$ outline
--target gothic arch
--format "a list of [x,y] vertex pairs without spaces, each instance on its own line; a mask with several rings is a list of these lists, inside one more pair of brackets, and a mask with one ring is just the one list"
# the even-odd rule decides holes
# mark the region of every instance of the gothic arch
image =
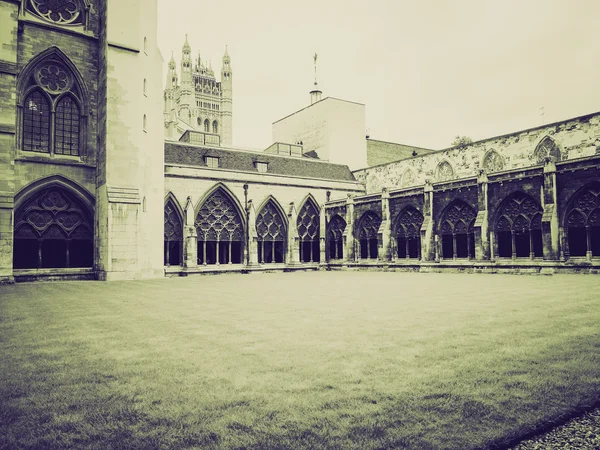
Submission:
[[413,206],[407,206],[399,213],[395,221],[393,230],[395,238],[396,250],[395,254],[399,258],[420,258],[421,253],[420,250],[421,246],[420,233],[421,226],[424,220],[423,214]]
[[496,255],[500,257],[527,257],[531,258],[543,256],[541,226],[543,210],[539,203],[531,196],[521,191],[515,191],[506,197],[499,206],[495,215],[494,226]]
[[257,209],[256,220],[256,230],[258,246],[258,258],[260,263],[281,263],[285,262],[285,255],[287,246],[288,226],[287,214],[273,196],[269,194]]
[[241,263],[243,259],[243,251],[245,239],[245,216],[234,197],[222,183],[218,183],[204,195],[196,210],[194,223],[198,240],[198,264],[224,264]]
[[562,220],[567,246],[567,257],[576,256],[585,256],[589,258],[600,256],[600,182],[595,181],[585,185],[572,195],[568,203]]
[[[83,26],[87,29],[89,17],[90,5],[90,0],[73,0],[59,4],[57,8],[53,10],[45,4],[49,2],[41,2],[38,0],[26,0],[23,4],[23,8],[29,13],[46,22],[54,23],[58,25],[71,27],[74,26]],[[68,8],[71,5],[75,7]]]
[[63,177],[55,176],[30,184],[19,192],[15,200],[14,239],[13,264],[15,269],[93,267],[94,245],[94,215],[93,208],[90,204],[90,198],[80,191],[78,186]]
[[356,238],[358,239],[360,248],[360,259],[377,259],[378,255],[378,231],[381,224],[381,217],[373,211],[369,210],[363,214],[357,223],[356,232]]
[[64,188],[76,194],[78,198],[85,206],[89,214],[93,217],[94,213],[95,198],[87,189],[78,183],[60,174],[55,174],[32,182],[22,188],[15,194],[14,201],[14,209],[16,210],[32,196],[37,194],[41,190],[55,186]]
[[245,227],[245,210],[242,206],[237,197],[229,187],[222,182],[218,182],[205,192],[203,196],[199,199],[194,208],[193,214],[195,218],[203,205],[211,196],[214,192],[220,189],[224,191],[229,197],[229,198],[233,203],[238,213],[241,217]]
[[538,164],[542,164],[545,162],[545,158],[549,156],[553,158],[554,162],[561,161],[561,152],[559,146],[553,138],[549,136],[544,136],[537,145],[534,151],[533,156],[534,161]]
[[482,161],[481,167],[488,173],[498,172],[504,170],[505,166],[504,158],[494,149],[490,149],[490,150],[486,152]]
[[441,256],[446,259],[467,258],[473,258],[475,253],[474,238],[473,228],[477,214],[474,208],[470,205],[462,200],[454,200],[446,206],[439,221],[438,228],[438,233],[441,237]]
[[296,225],[299,239],[299,252],[300,262],[320,262],[320,217],[321,211],[319,206],[313,196],[309,193],[302,202],[298,212]]
[[403,188],[412,186],[416,184],[416,177],[413,170],[411,168],[407,168],[404,172],[401,179],[401,187]]
[[327,227],[327,231],[328,259],[343,259],[343,234],[347,225],[345,220],[339,215],[335,214],[329,221]]
[[183,251],[184,237],[183,233],[184,225],[184,214],[179,203],[173,194],[170,192],[165,196],[164,203],[164,263],[166,266],[183,264]]
[[436,176],[436,180],[440,182],[447,181],[455,178],[454,170],[451,164],[447,160],[443,160],[437,165],[435,174]]

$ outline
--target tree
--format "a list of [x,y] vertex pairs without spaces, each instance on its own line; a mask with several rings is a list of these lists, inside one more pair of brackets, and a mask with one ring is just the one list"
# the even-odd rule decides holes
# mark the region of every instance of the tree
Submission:
[[467,145],[472,143],[473,141],[470,137],[466,136],[461,136],[457,135],[451,144],[452,147],[463,147]]

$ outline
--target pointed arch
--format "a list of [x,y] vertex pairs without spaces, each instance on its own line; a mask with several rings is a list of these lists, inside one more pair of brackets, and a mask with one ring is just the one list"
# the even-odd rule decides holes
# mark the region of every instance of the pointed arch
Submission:
[[378,233],[381,223],[381,219],[379,215],[373,211],[368,210],[363,214],[357,223],[356,232],[356,237],[359,241],[360,249],[360,259],[377,259],[378,255]]
[[198,205],[194,222],[198,239],[198,264],[238,264],[242,262],[245,237],[245,217],[235,197],[223,183],[218,183],[203,196]]
[[451,164],[447,160],[443,160],[437,165],[436,172],[436,180],[441,182],[450,180],[455,178],[454,170]]
[[164,207],[164,266],[177,265],[181,265],[183,261],[183,238],[184,216],[180,206],[175,196],[170,192],[165,196]]
[[411,168],[407,168],[404,172],[401,179],[401,187],[408,187],[412,186],[416,184],[416,177],[413,170]]
[[202,197],[196,202],[193,213],[195,218],[202,206],[211,196],[216,191],[220,189],[226,194],[233,203],[238,213],[242,218],[245,226],[245,216],[244,209],[237,196],[227,185],[222,182],[218,182],[206,191]]
[[474,208],[462,200],[454,200],[447,205],[442,214],[439,222],[438,229],[442,239],[441,257],[446,259],[467,258],[474,258],[475,251],[474,236],[473,228],[477,214]]
[[212,133],[217,134],[218,134],[218,124],[217,120],[213,120],[212,125]]
[[423,214],[413,206],[407,206],[398,214],[393,228],[396,239],[396,256],[399,258],[415,258],[420,259],[421,251],[420,229],[424,220]]
[[58,175],[34,182],[19,191],[15,198],[14,241],[13,263],[14,269],[92,267],[94,254],[94,222],[93,199],[84,189],[64,177]]
[[577,257],[584,256],[589,259],[600,256],[600,181],[594,181],[585,185],[576,191],[568,201],[562,221],[563,226],[567,243],[566,257]]
[[299,238],[299,250],[300,262],[320,262],[320,208],[310,192],[302,202],[298,212],[296,225]]
[[508,257],[512,258],[523,257],[531,258],[543,256],[541,226],[543,209],[537,201],[529,195],[521,191],[516,191],[506,197],[499,206],[494,219],[494,226],[496,253],[499,257]]
[[24,3],[24,7],[27,12],[47,22],[63,26],[82,26],[87,27],[89,16],[90,4],[90,0],[72,0],[68,2],[58,3],[55,2],[55,5],[48,5],[48,2],[42,2],[39,0],[29,0]]
[[534,151],[533,156],[534,161],[538,164],[544,164],[546,157],[552,157],[554,162],[561,161],[561,152],[556,142],[553,138],[549,136],[544,136],[537,145]]
[[484,156],[481,167],[488,173],[498,172],[504,170],[505,165],[503,157],[494,149],[490,149]]
[[264,263],[280,263],[285,262],[285,255],[287,244],[288,223],[286,214],[282,207],[272,195],[269,195],[261,204],[257,210],[256,219],[256,229],[258,245],[258,252],[259,262]]
[[343,234],[347,225],[345,220],[338,214],[335,214],[328,223],[327,230],[328,256],[329,259],[343,259]]

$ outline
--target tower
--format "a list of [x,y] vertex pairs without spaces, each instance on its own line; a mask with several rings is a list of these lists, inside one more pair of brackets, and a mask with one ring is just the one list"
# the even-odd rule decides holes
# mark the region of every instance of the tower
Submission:
[[179,107],[178,116],[189,125],[192,121],[193,89],[192,62],[191,55],[191,48],[186,34],[185,42],[182,49],[181,72],[181,81],[179,93]]
[[165,86],[164,97],[164,112],[165,134],[166,138],[174,139],[176,134],[177,126],[177,116],[176,97],[178,89],[178,77],[176,69],[176,63],[172,54],[169,62]]
[[232,78],[231,61],[226,47],[224,55],[222,59],[221,84],[222,88],[222,135],[222,143],[226,145],[232,145]]

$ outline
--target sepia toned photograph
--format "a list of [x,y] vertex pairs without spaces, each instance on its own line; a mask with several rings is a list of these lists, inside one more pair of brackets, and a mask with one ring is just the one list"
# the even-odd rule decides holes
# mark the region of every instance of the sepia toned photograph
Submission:
[[600,449],[600,5],[597,1],[431,0],[202,2],[193,0],[0,0],[0,450],[93,449],[336,450],[507,450]]

